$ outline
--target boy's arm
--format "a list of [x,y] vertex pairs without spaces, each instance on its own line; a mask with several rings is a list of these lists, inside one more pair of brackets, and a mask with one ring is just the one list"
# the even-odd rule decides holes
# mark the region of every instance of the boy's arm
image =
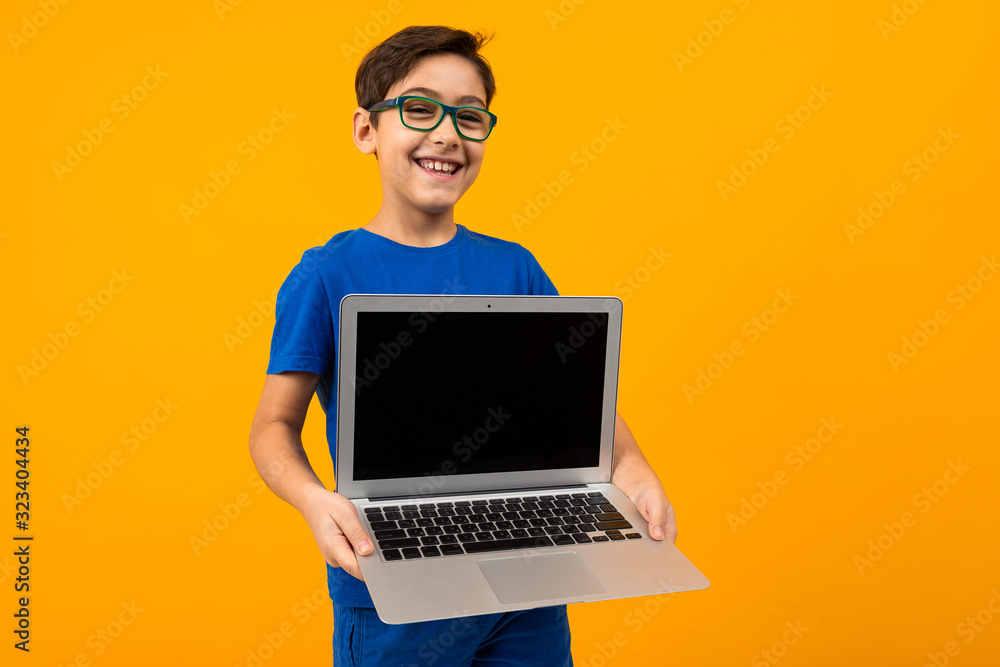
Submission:
[[363,579],[354,553],[367,554],[373,550],[353,504],[342,495],[327,490],[312,469],[302,445],[301,432],[311,397],[320,380],[320,375],[308,372],[284,372],[267,375],[249,437],[250,454],[262,478],[274,493],[289,503],[303,515],[322,553],[331,566],[340,567],[356,578]]
[[637,507],[642,515],[649,523],[649,534],[655,539],[662,539],[666,535],[673,543],[677,537],[677,527],[673,508],[657,476],[648,463],[622,417],[616,411],[616,419],[612,483],[622,490]]

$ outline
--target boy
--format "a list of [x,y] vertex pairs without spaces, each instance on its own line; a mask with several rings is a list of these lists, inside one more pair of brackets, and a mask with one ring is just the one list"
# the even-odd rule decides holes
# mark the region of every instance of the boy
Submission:
[[[301,431],[314,390],[327,414],[327,440],[335,461],[336,425],[335,343],[339,325],[337,317],[341,297],[349,293],[558,294],[532,254],[517,244],[477,234],[454,222],[454,205],[476,179],[483,161],[485,142],[497,120],[487,111],[496,89],[490,66],[478,52],[489,38],[440,26],[406,28],[373,49],[360,64],[356,80],[359,107],[354,111],[354,140],[361,153],[376,155],[384,195],[378,212],[364,227],[335,235],[326,245],[308,250],[280,289],[268,373],[250,435],[250,452],[261,475],[272,490],[302,513],[327,561],[329,589],[334,606],[334,663],[347,665],[422,664],[572,665],[566,606],[405,625],[385,625],[377,618],[355,556],[371,554],[373,548],[353,505],[344,497],[326,489],[312,470],[301,444]],[[677,538],[673,510],[660,484],[620,416],[616,417],[613,482],[630,497],[648,521],[653,539]]]

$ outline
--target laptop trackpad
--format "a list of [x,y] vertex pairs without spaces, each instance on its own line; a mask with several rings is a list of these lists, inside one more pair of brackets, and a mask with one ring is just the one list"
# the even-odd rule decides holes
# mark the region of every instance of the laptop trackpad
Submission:
[[598,581],[575,552],[560,552],[560,553],[477,560],[478,565],[501,603],[518,603],[599,594],[604,593],[605,589]]

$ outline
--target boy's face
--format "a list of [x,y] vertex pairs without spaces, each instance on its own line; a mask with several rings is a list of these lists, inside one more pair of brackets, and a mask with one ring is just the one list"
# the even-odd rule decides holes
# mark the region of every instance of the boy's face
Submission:
[[[435,129],[427,132],[407,128],[401,122],[398,107],[380,111],[378,130],[371,128],[366,119],[355,114],[355,142],[364,154],[377,153],[383,192],[383,203],[401,207],[400,213],[407,211],[434,213],[444,212],[453,207],[477,177],[484,157],[484,143],[463,139],[457,132],[452,116],[447,114]],[[476,68],[466,59],[455,54],[440,54],[423,58],[406,77],[392,86],[386,94],[386,100],[407,94],[426,97],[453,106],[465,105],[485,108],[486,92]],[[421,165],[428,160],[453,163],[455,169],[450,173],[428,169]]]

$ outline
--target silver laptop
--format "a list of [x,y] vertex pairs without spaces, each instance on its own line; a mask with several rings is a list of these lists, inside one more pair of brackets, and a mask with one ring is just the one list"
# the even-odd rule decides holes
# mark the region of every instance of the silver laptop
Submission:
[[353,501],[376,549],[358,560],[380,619],[394,624],[706,588],[710,583],[673,544],[648,537],[648,524],[624,494],[611,484],[622,302],[612,297],[403,295],[346,295],[340,305],[336,490]]

